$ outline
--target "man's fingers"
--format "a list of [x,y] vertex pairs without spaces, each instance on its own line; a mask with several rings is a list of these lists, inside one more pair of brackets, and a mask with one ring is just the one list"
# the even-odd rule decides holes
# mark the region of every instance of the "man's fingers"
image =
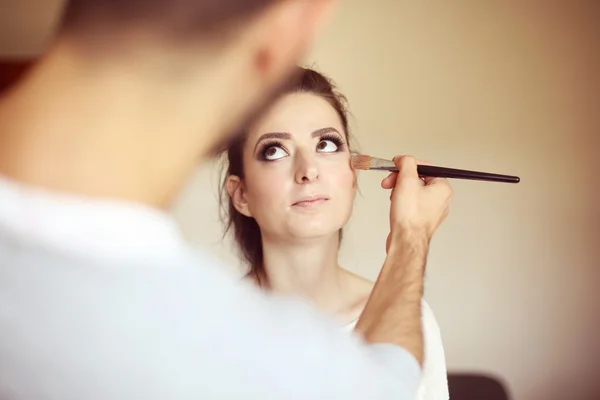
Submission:
[[[433,179],[437,179],[434,177],[432,177],[420,176],[425,185],[431,184],[430,183]],[[417,164],[420,165],[432,166],[433,164],[430,162],[422,160],[417,160]]]
[[425,184],[429,186],[430,185],[439,184],[439,180],[442,180],[446,178],[444,178],[423,176],[423,177],[420,178],[425,182]]
[[398,174],[395,172],[391,172],[387,177],[382,180],[381,184],[382,188],[387,189],[391,189],[395,187]]
[[390,189],[394,187],[398,184],[398,179],[403,180],[408,179],[419,178],[421,183],[424,185],[439,184],[435,181],[443,178],[428,177],[418,176],[418,165],[434,165],[427,161],[415,159],[413,156],[404,156],[397,156],[393,158],[393,160],[398,170],[397,174],[392,173],[382,181],[382,187],[386,189]]
[[448,199],[451,199],[453,195],[453,190],[450,184],[446,178],[430,178],[429,182],[426,185],[428,190],[432,190],[442,192],[444,192]]
[[440,185],[443,186],[450,186],[450,185],[447,178],[435,177],[423,177],[424,180],[428,186]]
[[398,169],[398,174],[402,177],[418,177],[417,170],[417,163],[415,158],[411,156],[396,156],[393,160],[395,164]]
[[425,165],[432,166],[433,164],[433,163],[426,161],[422,160],[418,160],[418,158],[416,161],[418,165]]

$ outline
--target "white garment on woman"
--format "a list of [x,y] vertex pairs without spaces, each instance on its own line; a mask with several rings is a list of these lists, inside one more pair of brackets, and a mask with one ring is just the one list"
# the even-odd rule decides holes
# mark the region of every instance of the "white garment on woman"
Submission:
[[[427,303],[423,299],[422,304],[422,318],[424,341],[424,359],[422,379],[417,394],[416,400],[449,400],[449,394],[445,356],[440,331],[436,319],[432,310]],[[344,330],[351,331],[355,327],[357,320],[356,320],[344,326]]]

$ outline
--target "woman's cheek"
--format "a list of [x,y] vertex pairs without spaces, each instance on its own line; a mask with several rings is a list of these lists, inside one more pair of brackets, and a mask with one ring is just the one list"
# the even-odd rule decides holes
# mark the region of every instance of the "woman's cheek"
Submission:
[[267,172],[263,172],[260,176],[253,179],[253,184],[249,191],[254,193],[253,194],[254,199],[264,204],[270,203],[282,196],[282,192],[284,192],[286,184],[284,177],[275,171],[269,171]]
[[352,169],[348,168],[343,171],[340,175],[340,182],[344,182],[344,187],[346,187],[350,189],[354,188],[355,184],[356,177],[354,172]]

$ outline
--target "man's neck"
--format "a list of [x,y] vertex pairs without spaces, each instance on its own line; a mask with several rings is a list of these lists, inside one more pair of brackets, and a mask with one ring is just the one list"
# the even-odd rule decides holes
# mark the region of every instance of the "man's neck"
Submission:
[[339,239],[338,234],[334,233],[328,237],[294,243],[284,243],[269,239],[268,235],[263,235],[263,244],[264,266],[269,284],[269,289],[276,293],[298,296],[308,299],[320,309],[330,314],[336,314],[342,311],[347,304],[344,297],[345,270],[339,267],[338,260],[338,251]]
[[190,129],[190,111],[176,108],[178,86],[150,80],[150,76],[133,67],[117,69],[106,64],[98,65],[82,61],[64,46],[56,49],[0,102],[0,174],[27,184],[79,195],[123,199],[162,208],[168,205],[194,168],[202,155],[212,144],[210,130],[215,128],[207,98],[206,104],[197,104],[196,113],[205,113],[206,125]]

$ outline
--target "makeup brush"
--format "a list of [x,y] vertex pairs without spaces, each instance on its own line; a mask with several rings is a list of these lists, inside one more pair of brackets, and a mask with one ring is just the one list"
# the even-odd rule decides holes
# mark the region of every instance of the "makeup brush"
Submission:
[[[473,180],[512,183],[520,183],[520,178],[516,176],[504,175],[499,174],[464,170],[425,165],[418,165],[417,169],[419,176],[449,178]],[[398,171],[393,161],[373,157],[366,155],[357,155],[352,157],[351,164],[354,169],[365,170],[383,170],[393,172]]]

